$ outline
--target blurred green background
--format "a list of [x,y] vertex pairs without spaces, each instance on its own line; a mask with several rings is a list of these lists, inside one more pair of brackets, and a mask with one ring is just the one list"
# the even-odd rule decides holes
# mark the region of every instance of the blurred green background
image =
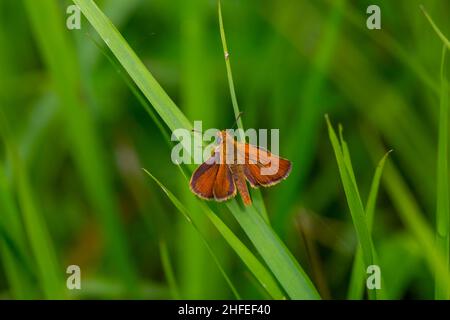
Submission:
[[[206,299],[234,298],[198,234],[140,168],[147,168],[184,203],[243,298],[264,299],[268,296],[201,211],[180,172],[171,161],[167,138],[150,118],[115,66],[104,56],[110,54],[84,16],[79,30],[68,30],[65,24],[68,1],[0,0],[0,106],[1,110],[0,187],[0,298],[44,298],[52,284],[61,284],[59,297],[87,298]],[[279,185],[262,191],[272,226],[309,275],[323,299],[346,299],[357,241],[323,117],[327,112],[333,122],[343,124],[362,198],[366,199],[377,162],[389,148],[393,150],[381,184],[375,215],[373,237],[389,299],[429,299],[433,297],[433,273],[427,265],[416,229],[435,230],[436,192],[436,165],[439,113],[440,69],[442,44],[418,7],[422,3],[445,35],[450,36],[450,0],[365,1],[305,0],[252,1],[222,0],[222,8],[237,96],[245,128],[280,128],[280,154],[294,162],[291,176]],[[97,4],[113,22],[130,45],[189,120],[202,120],[204,127],[228,128],[234,121],[220,37],[216,0],[97,0]],[[252,246],[225,206],[213,204],[215,211],[251,250]],[[65,290],[66,267],[73,264],[81,266],[82,290]],[[372,4],[380,5],[382,30],[366,29],[366,8]],[[173,278],[167,276],[168,264],[173,270]],[[411,222],[411,214],[422,219]]]

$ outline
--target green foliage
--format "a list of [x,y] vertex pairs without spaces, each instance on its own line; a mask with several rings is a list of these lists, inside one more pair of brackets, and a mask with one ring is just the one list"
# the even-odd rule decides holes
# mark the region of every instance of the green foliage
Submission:
[[[421,11],[421,0],[380,1],[382,30],[366,29],[368,1],[328,0],[231,1],[57,0],[0,1],[0,298],[5,299],[108,299],[131,298],[158,299],[344,299],[449,299],[450,277],[449,270],[448,73],[449,1],[429,0]],[[238,128],[280,129],[280,155],[293,161],[292,174],[277,186],[251,190],[253,206],[244,208],[239,197],[225,203],[206,202],[193,195],[187,183],[195,165],[176,166],[171,160],[171,131],[178,128],[192,129],[193,120],[203,120],[203,128],[229,128],[240,114]],[[67,265],[80,265],[82,273],[82,290],[65,290]],[[379,264],[382,276],[382,290],[366,290],[366,265]],[[81,30],[66,29],[67,6],[75,4],[81,8]],[[325,113],[342,125],[336,131],[322,120]],[[395,150],[388,159],[385,148]],[[142,168],[152,173],[154,184]]]

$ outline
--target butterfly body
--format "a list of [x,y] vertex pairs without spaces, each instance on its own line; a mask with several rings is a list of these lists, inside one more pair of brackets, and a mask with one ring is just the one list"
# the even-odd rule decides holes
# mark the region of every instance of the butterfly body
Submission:
[[234,183],[245,205],[249,205],[252,203],[247,185],[244,171],[245,169],[244,165],[240,164],[230,164],[229,167],[231,171]]
[[233,137],[224,130],[218,133],[218,143],[211,157],[203,163],[193,172],[190,183],[190,187],[193,193],[201,198],[209,200],[224,201],[234,197],[238,191],[245,205],[250,205],[252,203],[247,185],[247,180],[254,189],[261,186],[267,187],[275,184],[286,178],[289,174],[291,169],[291,164],[289,160],[281,158],[272,154],[268,151],[247,143],[235,141]]

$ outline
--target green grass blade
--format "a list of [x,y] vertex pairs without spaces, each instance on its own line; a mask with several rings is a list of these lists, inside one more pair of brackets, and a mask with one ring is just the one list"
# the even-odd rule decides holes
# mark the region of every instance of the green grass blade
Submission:
[[320,299],[319,295],[311,281],[277,235],[259,214],[250,206],[242,209],[236,201],[232,201],[226,204],[230,211],[246,233],[262,257],[291,299]]
[[[437,244],[443,253],[443,257],[447,270],[449,267],[449,242],[450,238],[449,231],[450,226],[449,197],[449,190],[448,149],[448,119],[449,115],[448,88],[448,83],[445,74],[445,60],[447,48],[443,45],[441,67],[441,89],[440,106],[439,129],[438,145],[437,166],[437,201],[436,224],[437,232],[436,236],[437,240]],[[435,280],[435,299],[448,299],[450,296],[450,288],[443,283],[436,277]]]
[[161,133],[164,139],[170,147],[170,136],[163,124],[155,113],[148,101],[130,77],[129,75],[123,67],[111,53],[110,51],[106,51],[96,40],[92,38],[92,40],[103,55],[111,64],[124,81],[130,90],[138,101],[144,108],[147,113],[155,124]]
[[[443,286],[450,287],[450,275],[441,250],[437,247],[433,233],[413,195],[408,188],[400,173],[394,164],[390,163],[386,163],[382,180],[388,195],[399,214],[401,219],[405,225],[414,236],[421,248],[420,252],[425,259],[431,272],[435,272],[435,277],[437,277]],[[369,145],[372,155],[379,153],[382,149],[380,142],[372,138]]]
[[[364,281],[365,273],[364,266],[362,258],[362,253],[360,248],[358,248],[354,259],[349,287],[349,290],[347,295],[348,299],[355,300],[359,300],[363,298],[364,288]],[[376,201],[384,165],[388,156],[390,152],[389,150],[383,157],[378,164],[374,175],[369,193],[368,199],[366,204],[365,213],[367,222],[367,226],[370,234],[372,231],[372,227],[374,218],[375,208]]]
[[342,149],[342,153],[344,162],[347,169],[348,174],[351,179],[351,181],[355,187],[358,198],[360,198],[359,189],[358,190],[356,179],[353,168],[350,154],[348,146],[346,142],[343,137],[343,129],[342,125],[339,125],[339,136],[340,142]]
[[154,177],[151,173],[144,169],[144,170],[158,185],[164,192],[168,197],[174,205],[184,216],[188,223],[190,223],[197,232],[200,237],[211,255],[216,264],[220,270],[230,288],[237,299],[241,299],[235,287],[231,281],[211,247],[206,239],[192,219],[188,211],[180,201],[158,180]]
[[[227,206],[253,243],[265,261],[285,290],[292,299],[316,299],[320,298],[313,284],[295,259],[290,253],[276,234],[268,225],[269,220],[261,194],[254,196],[254,207],[249,207],[242,210],[236,201],[228,203]],[[243,126],[239,108],[237,101],[230,63],[230,53],[227,46],[220,1],[218,1],[218,11],[220,32],[227,72],[227,75],[232,103],[235,115],[238,120],[238,128],[243,130]],[[260,193],[260,190],[253,190],[253,194]],[[237,137],[242,141],[244,137]]]
[[[220,0],[218,2],[218,11],[219,23],[220,33],[223,49],[228,81],[231,98],[235,116],[237,119],[240,114],[240,112],[236,96],[234,84],[230,62],[230,53],[227,46],[226,38],[223,24],[223,20]],[[237,123],[239,129],[243,130],[243,126],[242,117],[238,118]],[[239,136],[238,138],[242,141],[243,137]]]
[[[332,144],[336,158],[347,201],[361,248],[365,269],[369,266],[373,264],[373,245],[367,224],[364,210],[354,176],[349,157],[348,149],[345,142],[341,145],[335,132],[329,120],[328,116],[326,116],[330,140]],[[375,296],[375,292],[371,291],[368,293]],[[341,136],[341,143],[343,142],[342,135]]]
[[386,161],[389,155],[393,150],[387,152],[379,162],[376,169],[372,182],[365,210],[366,211],[367,223],[369,232],[372,232],[376,201],[378,194],[379,187],[384,167]]
[[[259,282],[272,298],[277,299],[287,299],[270,272],[266,268],[253,254],[226,225],[206,204],[198,200],[201,204],[202,208],[207,216],[224,238],[237,254]],[[187,182],[189,181],[183,170],[180,170]]]
[[79,7],[82,12],[104,41],[127,72],[155,109],[162,119],[171,130],[182,128],[192,129],[192,124],[177,107],[164,90],[155,79],[108,18],[104,14],[92,0],[73,0]]
[[207,216],[238,255],[262,286],[269,294],[274,299],[282,300],[286,298],[284,294],[270,272],[266,268],[253,254],[225,224],[215,213],[208,209],[204,203],[203,205],[205,208]]
[[[130,76],[151,103],[159,115],[169,128],[173,130],[179,128],[192,129],[192,125],[167,95],[149,72],[113,25],[95,4],[94,2],[87,0],[74,0],[84,14],[97,31]],[[289,283],[289,281],[283,281],[282,285],[284,289],[289,288],[290,296],[294,298],[319,298],[319,297],[314,287],[303,273],[299,269],[298,264],[281,242],[273,231],[266,223],[258,225],[257,227],[241,223],[247,234],[251,234],[251,238],[256,247],[277,278],[294,279],[304,279],[299,283]],[[273,242],[257,234],[259,232],[270,235],[269,239],[277,239]],[[279,261],[266,261],[271,259],[273,255],[282,259]],[[254,210],[250,210],[248,214],[259,214]],[[281,250],[281,252],[273,253],[273,250]],[[282,274],[285,270],[289,274]],[[239,216],[239,211],[234,213]],[[231,201],[236,205],[237,201]],[[265,244],[272,243],[267,247]],[[251,228],[246,231],[245,228]]]
[[25,6],[31,23],[33,27],[34,35],[44,60],[48,68],[53,81],[53,85],[59,97],[68,137],[71,144],[70,150],[82,177],[88,195],[104,231],[108,252],[114,265],[120,273],[120,278],[135,297],[139,296],[137,289],[137,274],[126,244],[126,236],[121,224],[119,212],[110,182],[112,178],[104,165],[106,157],[104,153],[88,108],[80,97],[80,77],[75,55],[75,49],[71,47],[65,31],[62,27],[63,21],[62,13],[59,9],[57,1],[53,0],[45,0],[38,2],[30,0],[25,0]]
[[0,165],[0,247],[1,261],[3,262],[6,276],[9,283],[9,287],[11,291],[11,296],[16,299],[29,299],[35,296],[29,289],[32,285],[30,281],[34,275],[30,267],[30,263],[26,248],[26,239],[22,224],[20,220],[19,213],[15,205],[12,194],[4,173],[4,167]]
[[[230,53],[227,45],[224,27],[220,0],[218,2],[218,12],[220,33],[224,55],[225,63],[226,64],[227,76],[234,114],[237,121],[238,128],[240,129],[238,139],[242,141],[245,138],[240,136],[240,134],[244,129],[240,110],[238,104],[236,96],[234,83],[232,73],[230,61]],[[255,208],[257,208],[257,212],[262,215],[266,222],[270,223],[267,211],[260,190],[249,190],[253,196],[253,200]]]
[[164,271],[172,296],[172,298],[177,300],[181,299],[181,298],[178,287],[176,281],[174,272],[170,258],[169,249],[168,251],[167,245],[165,241],[161,240],[159,243],[160,254],[161,256],[161,260]]
[[[239,239],[227,225],[205,204],[199,200],[200,203],[203,210],[207,216],[224,238],[230,246],[237,254],[259,282],[272,298],[277,299],[285,299],[285,297],[272,275],[266,268],[244,244]],[[182,170],[183,177],[187,178]]]
[[37,268],[38,278],[45,298],[52,299],[61,299],[65,297],[64,288],[63,290],[64,283],[61,270],[58,266],[54,247],[43,218],[37,208],[27,174],[23,165],[16,146],[10,133],[4,113],[0,110],[0,133],[5,143],[9,160],[11,164],[17,190],[16,190],[26,232],[30,241],[30,245]]
[[422,5],[420,7],[423,13],[429,22],[433,29],[444,44],[449,50],[450,48],[450,42],[445,36],[442,32],[437,26],[431,17]]

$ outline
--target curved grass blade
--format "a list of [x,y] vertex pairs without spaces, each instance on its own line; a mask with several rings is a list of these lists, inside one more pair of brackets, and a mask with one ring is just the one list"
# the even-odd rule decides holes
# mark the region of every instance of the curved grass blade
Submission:
[[[443,258],[447,269],[449,268],[450,230],[449,185],[448,179],[449,175],[448,162],[448,122],[449,112],[448,89],[448,83],[445,74],[445,61],[447,50],[444,44],[442,52],[441,67],[441,89],[440,106],[439,129],[438,145],[437,166],[437,189],[436,235],[437,245],[443,253]],[[440,281],[435,276],[435,299],[448,299],[450,296],[450,288]]]
[[181,128],[192,129],[192,124],[177,107],[164,90],[145,66],[109,19],[104,14],[92,0],[72,0],[81,10],[85,16],[104,41],[127,72],[155,109],[162,119],[171,130]]
[[275,276],[278,280],[291,299],[305,299],[312,300],[321,298],[311,281],[295,259],[276,234],[252,206],[241,208],[236,201],[232,201],[226,204],[230,211],[241,226]]
[[179,200],[158,180],[149,172],[145,169],[143,169],[159,186],[164,192],[168,197],[174,205],[183,215],[186,219],[188,223],[192,225],[199,235],[212,257],[225,279],[230,288],[237,299],[240,300],[241,298],[235,287],[231,281],[211,247],[206,239],[197,226],[191,218],[189,212]]
[[[363,298],[364,288],[364,276],[365,278],[364,265],[362,259],[362,253],[360,248],[358,248],[354,259],[351,276],[348,294],[347,297],[352,300],[359,300]],[[374,175],[369,193],[368,199],[366,204],[365,213],[369,233],[372,233],[372,228],[374,217],[376,200],[377,198],[379,187],[383,170],[386,160],[391,151],[388,151],[383,157],[378,164]]]
[[175,278],[174,270],[173,270],[168,248],[166,243],[164,240],[160,240],[159,245],[160,252],[161,256],[161,260],[165,275],[166,276],[173,299],[177,300],[181,299],[181,298],[177,284]]
[[450,42],[445,36],[442,32],[437,26],[431,17],[422,5],[420,7],[423,13],[429,22],[433,29],[444,44],[449,50],[450,48]]
[[[445,286],[450,287],[450,274],[442,252],[437,246],[433,236],[433,232],[424,217],[424,215],[417,202],[400,173],[394,164],[392,162],[386,163],[382,180],[388,195],[399,214],[401,220],[414,237],[420,247],[420,252],[425,259],[431,272],[435,272],[435,277]],[[373,156],[383,150],[380,142],[375,138],[368,136],[370,140],[369,142],[369,150]]]
[[[374,252],[372,241],[366,221],[365,213],[356,183],[347,146],[341,134],[341,142],[339,142],[338,138],[329,120],[328,116],[326,116],[326,120],[328,128],[330,140],[332,144],[336,158],[343,186],[352,218],[361,248],[365,269],[369,266],[374,264],[373,252]],[[370,297],[376,298],[376,292],[371,290],[369,293]]]
[[[230,53],[227,45],[225,33],[221,8],[221,4],[220,0],[218,2],[218,12],[220,33],[224,55],[227,73],[227,77],[228,81],[230,94],[235,117],[237,120],[237,125],[240,130],[237,132],[239,133],[238,138],[241,142],[245,139],[241,135],[244,131],[243,123],[240,110],[238,104],[236,96],[234,83],[232,73],[230,61]],[[267,223],[271,223],[270,222],[267,211],[265,207],[264,201],[260,190],[254,189],[250,191],[252,195],[255,208],[257,208],[257,212],[261,214]]]
[[[253,254],[225,224],[215,213],[211,211],[207,205],[201,202],[203,210],[211,221],[240,258],[253,274],[260,283],[274,299],[285,299],[284,295],[271,275],[261,263]],[[179,208],[178,205],[182,206],[181,202],[153,176],[144,169],[145,172],[160,186],[177,208]],[[182,212],[188,221],[191,221],[186,209],[184,207]]]

